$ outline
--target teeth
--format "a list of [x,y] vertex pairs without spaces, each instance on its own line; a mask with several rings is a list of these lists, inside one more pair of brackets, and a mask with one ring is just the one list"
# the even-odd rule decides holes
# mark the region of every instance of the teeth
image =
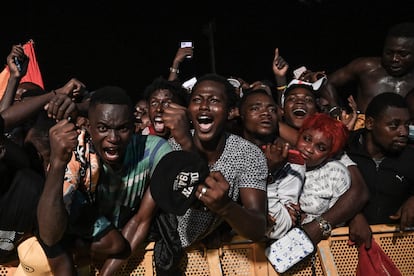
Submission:
[[153,125],[156,131],[159,132],[163,132],[164,130],[164,123],[161,121],[155,121]]
[[198,123],[201,124],[209,124],[213,122],[213,119],[211,117],[204,115],[202,115],[198,117]]
[[293,113],[296,115],[303,116],[307,114],[307,111],[303,109],[299,109],[301,108],[293,110]]

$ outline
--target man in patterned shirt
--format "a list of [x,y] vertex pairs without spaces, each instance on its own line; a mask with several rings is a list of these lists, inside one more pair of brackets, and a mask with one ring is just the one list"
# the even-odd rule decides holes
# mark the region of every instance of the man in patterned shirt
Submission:
[[[192,90],[189,102],[188,108],[172,103],[164,110],[163,119],[164,123],[171,131],[172,138],[168,139],[174,150],[184,150],[198,152],[209,164],[210,174],[203,183],[197,187],[196,195],[206,208],[189,208],[183,216],[177,216],[179,237],[184,248],[202,240],[214,232],[224,222],[228,224],[234,232],[250,240],[257,241],[264,239],[266,226],[266,208],[267,202],[266,193],[267,165],[265,156],[258,147],[249,141],[238,136],[225,131],[226,123],[232,109],[236,105],[237,97],[234,87],[222,76],[214,74],[206,74],[198,79]],[[192,122],[192,128],[190,131],[190,122]]]
[[[133,105],[125,91],[118,87],[107,86],[96,90],[91,97],[89,107],[87,132],[80,131],[70,120],[65,119],[60,121],[50,130],[51,160],[45,185],[38,208],[39,240],[56,275],[73,275],[75,268],[74,263],[80,266],[79,259],[98,258],[105,261],[101,270],[101,275],[112,275],[114,264],[120,263],[143,242],[147,235],[156,207],[147,188],[150,178],[159,160],[172,149],[166,140],[156,136],[133,135]],[[66,244],[86,244],[86,254],[72,256],[68,253]]]

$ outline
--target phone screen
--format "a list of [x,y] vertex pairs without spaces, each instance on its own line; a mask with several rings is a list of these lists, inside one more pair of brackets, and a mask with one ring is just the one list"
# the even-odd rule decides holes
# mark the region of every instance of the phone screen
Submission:
[[193,43],[190,41],[182,41],[180,45],[181,48],[192,47],[193,47]]

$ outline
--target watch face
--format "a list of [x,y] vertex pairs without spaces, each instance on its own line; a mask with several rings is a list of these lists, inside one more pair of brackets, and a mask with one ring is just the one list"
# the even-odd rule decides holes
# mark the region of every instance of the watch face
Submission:
[[328,237],[330,235],[332,228],[329,222],[322,218],[323,217],[318,217],[317,220],[319,224],[321,230],[324,237]]

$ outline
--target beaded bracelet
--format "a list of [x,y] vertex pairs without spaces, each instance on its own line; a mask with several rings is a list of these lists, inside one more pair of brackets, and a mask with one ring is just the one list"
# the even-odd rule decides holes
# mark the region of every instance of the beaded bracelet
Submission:
[[287,87],[287,85],[282,85],[284,86],[278,86],[275,88],[279,91],[282,91],[286,89]]

